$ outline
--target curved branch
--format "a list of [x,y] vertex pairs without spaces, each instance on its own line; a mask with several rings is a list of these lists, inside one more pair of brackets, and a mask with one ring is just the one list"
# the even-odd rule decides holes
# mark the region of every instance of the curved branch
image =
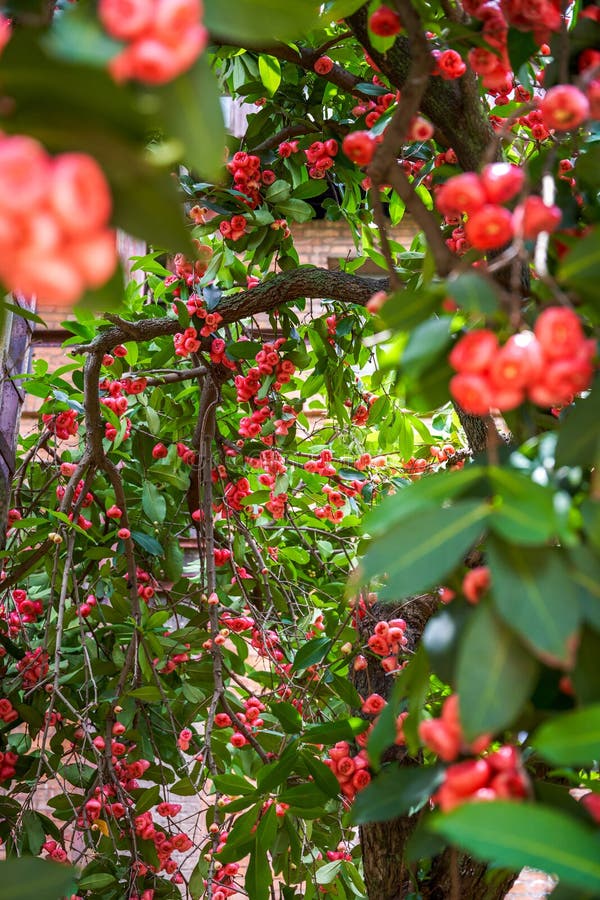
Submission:
[[[337,271],[310,267],[301,267],[292,271],[277,275],[249,290],[243,291],[223,299],[217,309],[222,318],[222,324],[229,324],[257,314],[272,311],[282,305],[302,298],[311,299],[328,299],[350,304],[365,305],[371,296],[378,291],[388,289],[389,279],[360,276]],[[165,318],[156,318],[127,323],[127,330],[119,325],[105,329],[91,343],[74,348],[73,352],[93,354],[98,362],[89,364],[94,368],[100,360],[101,354],[107,352],[125,340],[148,341],[160,336],[173,335],[181,331],[181,325],[177,319]]]

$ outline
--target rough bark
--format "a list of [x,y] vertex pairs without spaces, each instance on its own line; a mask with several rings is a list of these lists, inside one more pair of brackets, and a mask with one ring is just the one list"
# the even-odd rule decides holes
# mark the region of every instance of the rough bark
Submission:
[[[445,81],[438,77],[431,78],[421,102],[421,110],[432,122],[439,134],[456,153],[461,166],[467,170],[477,170],[493,139],[493,132],[478,95],[473,74],[468,73],[457,81]],[[393,86],[401,90],[409,74],[411,62],[410,41],[405,37],[399,36],[392,47],[384,54],[377,52],[370,43],[368,25],[369,6],[365,5],[351,16],[347,20],[358,40]]]

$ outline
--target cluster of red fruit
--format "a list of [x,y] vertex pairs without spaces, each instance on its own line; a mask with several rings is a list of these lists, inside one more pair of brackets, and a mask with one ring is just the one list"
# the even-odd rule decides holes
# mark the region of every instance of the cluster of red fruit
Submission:
[[366,750],[362,748],[352,757],[349,743],[345,741],[339,741],[329,751],[329,756],[322,761],[328,766],[338,780],[341,793],[350,803],[359,791],[365,788],[371,782],[371,776],[369,770],[369,763]]
[[247,220],[244,215],[239,214],[237,215],[233,215],[229,220],[225,219],[219,223],[219,231],[224,238],[233,242],[236,242],[246,234]]
[[77,411],[70,409],[56,414],[42,414],[42,420],[47,429],[56,436],[59,440],[68,440],[69,437],[77,435],[78,428]]
[[[252,733],[264,725],[264,721],[260,715],[266,708],[262,702],[256,697],[250,696],[244,700],[244,712],[237,713],[237,718],[244,725],[248,732]],[[236,728],[230,738],[231,745],[237,748],[241,748],[248,744],[249,742],[245,734]],[[215,726],[219,728],[225,728],[232,727],[233,722],[230,716],[226,713],[217,713],[215,716]]]
[[334,163],[334,159],[338,152],[338,142],[331,138],[324,141],[315,141],[304,151],[307,160],[309,177],[315,179],[321,179],[325,177],[326,171],[330,169]]
[[[435,198],[436,205],[448,224],[461,223],[463,212],[469,216],[464,229],[464,235],[469,245],[481,251],[487,251],[501,248],[511,241],[516,234],[526,239],[534,239],[539,233],[554,231],[560,222],[561,214],[557,206],[546,206],[540,197],[530,196],[512,212],[501,205],[511,200],[523,189],[525,176],[521,167],[508,163],[493,163],[484,167],[480,175],[470,172],[451,177],[436,191]],[[460,235],[455,231],[449,244],[452,249],[459,249],[450,242],[463,237],[462,229]]]
[[466,802],[478,802],[510,799],[515,800],[523,799],[528,795],[529,787],[528,779],[522,767],[518,750],[513,745],[504,745],[497,750],[478,760],[467,760],[449,766],[445,771],[443,783],[431,799],[445,813]]
[[22,684],[24,688],[32,688],[45,678],[49,670],[49,660],[48,653],[38,646],[35,649],[26,651],[22,659],[18,660],[16,667],[21,675]]
[[11,780],[16,775],[16,767],[18,760],[18,755],[12,751],[8,750],[4,752],[0,751],[0,783],[2,782]]
[[[226,166],[233,178],[233,187],[249,199],[242,201],[253,210],[261,203],[260,191],[263,185],[272,183],[274,179],[272,172],[261,173],[261,161],[258,156],[241,151],[237,151]],[[266,181],[262,180],[266,175]]]
[[0,698],[0,720],[7,724],[8,724],[14,721],[18,718],[18,713],[12,705],[11,701],[7,698]]
[[486,734],[469,743],[465,741],[459,715],[459,695],[453,694],[444,701],[440,717],[424,720],[419,725],[419,736],[424,745],[434,752],[445,762],[452,762],[462,753],[470,753],[475,754],[483,752],[490,744],[491,736]]
[[389,673],[396,671],[401,667],[398,657],[409,643],[404,633],[406,629],[406,623],[401,617],[388,622],[383,620],[376,624],[373,631],[367,642],[369,648],[372,652],[381,657],[381,665],[384,670]]
[[172,857],[173,852],[185,853],[192,848],[193,844],[189,837],[182,832],[169,836],[154,823],[151,812],[148,811],[134,818],[135,832],[141,839],[153,841],[158,858],[158,866],[148,866],[148,870],[156,872],[164,871],[171,876],[171,883],[176,884],[183,884],[184,882],[177,863]]
[[162,84],[170,81],[189,69],[204,49],[208,40],[208,31],[201,23],[202,9],[201,0],[99,0],[98,13],[101,22],[110,36],[118,40],[127,42],[125,48],[109,61],[109,71],[117,82],[132,79],[151,84]]
[[107,227],[112,209],[111,193],[103,171],[92,157],[81,153],[63,153],[51,158],[40,143],[27,136],[2,134],[0,138],[0,280],[8,290],[36,299],[36,303],[74,303],[87,288],[97,288],[111,276],[116,266],[117,256],[114,232]]
[[[43,607],[40,601],[30,599],[26,590],[20,589],[16,589],[12,591],[12,600],[15,608],[8,616],[9,633],[14,635],[19,632],[24,624],[28,624],[35,623],[43,613]],[[0,608],[0,615],[4,616],[4,609]]]
[[508,41],[509,25],[524,31],[532,31],[536,42],[540,44],[547,40],[551,32],[559,30],[561,21],[559,0],[539,0],[535,3],[526,3],[521,0],[502,0],[501,4],[479,0],[467,0],[463,4],[465,11],[482,22],[481,36],[490,49],[485,46],[478,46],[470,50],[468,56],[469,64],[474,72],[481,76],[483,87],[492,92],[507,94],[512,90],[513,74],[508,51]]
[[482,329],[468,333],[457,342],[450,354],[449,361],[458,373],[450,380],[450,390],[454,398],[467,412],[477,415],[485,415],[491,407],[503,411],[515,408],[527,398],[541,407],[560,407],[572,402],[573,397],[589,387],[594,372],[595,340],[586,338],[577,314],[565,307],[549,307],[537,318],[533,332],[525,331],[512,335],[504,345],[500,347],[496,334],[486,329]]
[[[398,102],[400,98],[400,91],[394,93],[388,92],[380,95],[374,100],[364,101],[353,107],[352,112],[357,117],[365,115],[365,124],[368,129],[372,128],[390,106]],[[383,87],[383,83],[377,76],[373,76],[373,83]],[[346,154],[346,150],[343,148]]]

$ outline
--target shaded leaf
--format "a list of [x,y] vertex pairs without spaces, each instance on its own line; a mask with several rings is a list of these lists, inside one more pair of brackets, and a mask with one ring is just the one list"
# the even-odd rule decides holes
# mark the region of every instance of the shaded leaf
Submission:
[[596,833],[568,816],[549,808],[522,803],[494,802],[490,803],[468,803],[448,814],[437,817],[430,827],[451,842],[473,854],[477,858],[507,866],[517,871],[524,866],[530,866],[557,876],[566,883],[589,890],[600,890],[600,842]]
[[556,765],[589,766],[600,759],[600,703],[556,716],[539,727],[531,739],[533,746],[547,759]]
[[488,604],[479,607],[467,625],[465,633],[460,643],[457,665],[457,689],[460,699],[461,722],[467,741],[487,732],[494,733],[511,724],[520,711],[535,686],[538,668],[535,660],[525,648],[516,636],[494,613]]
[[409,766],[391,765],[383,769],[366,788],[358,793],[353,804],[351,812],[352,822],[357,825],[372,822],[381,822],[391,820],[423,805],[441,784],[444,776],[444,766]]

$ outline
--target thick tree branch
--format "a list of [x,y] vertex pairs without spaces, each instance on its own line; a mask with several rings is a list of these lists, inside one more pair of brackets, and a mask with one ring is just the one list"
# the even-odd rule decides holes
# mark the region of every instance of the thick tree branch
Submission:
[[[277,275],[249,290],[240,292],[223,299],[217,309],[225,325],[242,319],[273,310],[284,304],[303,298],[310,299],[328,299],[351,304],[364,305],[373,294],[381,290],[387,290],[389,283],[388,279],[359,276],[337,271],[308,267],[303,267]],[[91,354],[97,359],[97,363],[90,363],[90,370],[100,363],[101,356],[125,340],[148,341],[160,336],[173,335],[181,331],[181,325],[177,319],[165,318],[154,318],[128,323],[127,331],[119,325],[103,330],[91,343],[77,347],[74,352]],[[94,426],[91,419],[89,425]]]
[[[484,152],[493,136],[493,131],[485,111],[473,87],[477,84],[473,75],[470,71],[457,81],[445,81],[438,77],[430,78],[420,104],[421,111],[428,116],[436,128],[456,153],[461,166],[467,170],[477,170]],[[412,54],[411,42],[408,37],[399,36],[392,47],[384,54],[377,52],[370,43],[368,27],[368,5],[365,5],[346,20],[359,40],[383,74],[395,88],[403,90],[409,76]]]

